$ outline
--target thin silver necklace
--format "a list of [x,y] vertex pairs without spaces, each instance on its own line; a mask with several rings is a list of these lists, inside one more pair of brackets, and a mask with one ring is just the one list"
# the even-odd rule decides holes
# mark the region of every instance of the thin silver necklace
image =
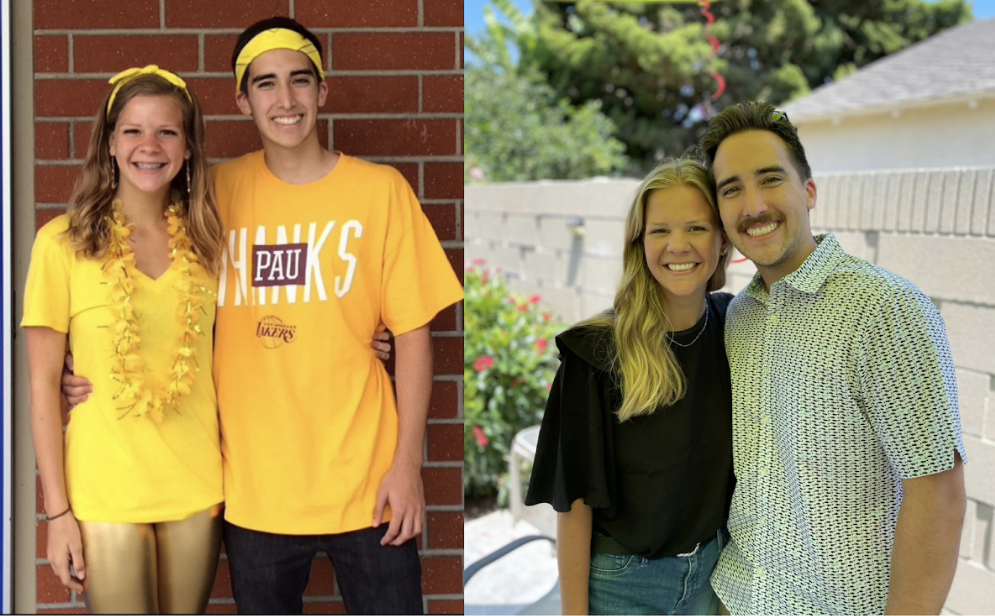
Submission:
[[671,343],[683,348],[687,348],[693,345],[700,337],[703,333],[707,327],[708,319],[708,309],[706,304],[705,317],[704,325],[701,330],[692,342],[686,344],[682,344],[676,341],[673,337],[672,332],[669,338]]

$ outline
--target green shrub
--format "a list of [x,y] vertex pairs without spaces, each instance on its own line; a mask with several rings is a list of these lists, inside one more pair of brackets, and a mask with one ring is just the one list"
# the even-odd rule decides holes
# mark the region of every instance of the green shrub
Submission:
[[477,498],[494,494],[504,486],[507,460],[514,435],[522,429],[540,422],[558,362],[554,337],[563,328],[554,322],[551,313],[540,307],[538,294],[527,298],[512,292],[498,274],[483,269],[483,262],[479,260],[465,272],[464,383],[464,493],[467,498]]

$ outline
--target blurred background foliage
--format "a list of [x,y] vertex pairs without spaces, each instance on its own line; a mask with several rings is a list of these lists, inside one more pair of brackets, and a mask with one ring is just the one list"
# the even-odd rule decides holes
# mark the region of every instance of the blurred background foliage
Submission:
[[[467,182],[574,178],[595,175],[643,175],[661,158],[691,152],[711,116],[730,104],[759,99],[778,104],[797,98],[825,83],[846,77],[861,67],[971,18],[971,5],[964,0],[942,0],[931,4],[920,0],[721,0],[710,5],[716,21],[708,27],[697,3],[606,2],[591,0],[572,2],[534,2],[535,11],[526,17],[508,0],[492,0],[486,11],[487,28],[477,36],[467,36],[466,45],[476,57],[467,66],[466,122]],[[727,82],[718,100],[710,100],[718,85],[708,72],[717,70]],[[704,36],[706,32],[721,42],[716,55]]]
[[508,457],[514,436],[519,430],[540,423],[558,362],[554,337],[564,328],[543,305],[538,295],[526,297],[513,292],[498,272],[485,269],[479,260],[465,271],[464,346],[464,494],[467,499],[480,498],[507,491]]

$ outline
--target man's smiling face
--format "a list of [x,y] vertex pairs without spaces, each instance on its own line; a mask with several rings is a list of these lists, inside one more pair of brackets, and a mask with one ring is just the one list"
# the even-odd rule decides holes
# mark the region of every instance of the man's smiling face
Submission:
[[763,130],[752,130],[734,134],[723,140],[716,151],[713,168],[717,189],[717,200],[724,228],[733,245],[745,256],[755,263],[768,286],[798,268],[815,248],[807,212],[816,205],[816,187],[813,179],[802,179],[792,162],[784,141],[774,133]]
[[318,110],[324,103],[327,95],[327,84],[314,76],[314,65],[305,53],[284,49],[275,49],[259,55],[250,65],[246,75],[247,93],[238,92],[235,100],[243,114],[252,116],[264,142],[293,150],[315,134]]

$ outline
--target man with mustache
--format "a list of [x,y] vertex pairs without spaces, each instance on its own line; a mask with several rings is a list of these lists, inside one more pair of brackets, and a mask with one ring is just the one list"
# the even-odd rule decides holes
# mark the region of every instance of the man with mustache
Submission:
[[725,335],[733,386],[734,460],[737,483],[728,521],[731,538],[711,578],[716,592],[732,613],[940,613],[955,573],[966,503],[963,475],[964,451],[958,412],[955,373],[941,316],[928,297],[907,280],[844,252],[832,234],[812,237],[808,213],[816,205],[817,189],[796,131],[785,114],[768,104],[751,102],[730,107],[712,119],[699,147],[714,176],[721,219],[732,244],[757,265],[758,273],[729,306]]

